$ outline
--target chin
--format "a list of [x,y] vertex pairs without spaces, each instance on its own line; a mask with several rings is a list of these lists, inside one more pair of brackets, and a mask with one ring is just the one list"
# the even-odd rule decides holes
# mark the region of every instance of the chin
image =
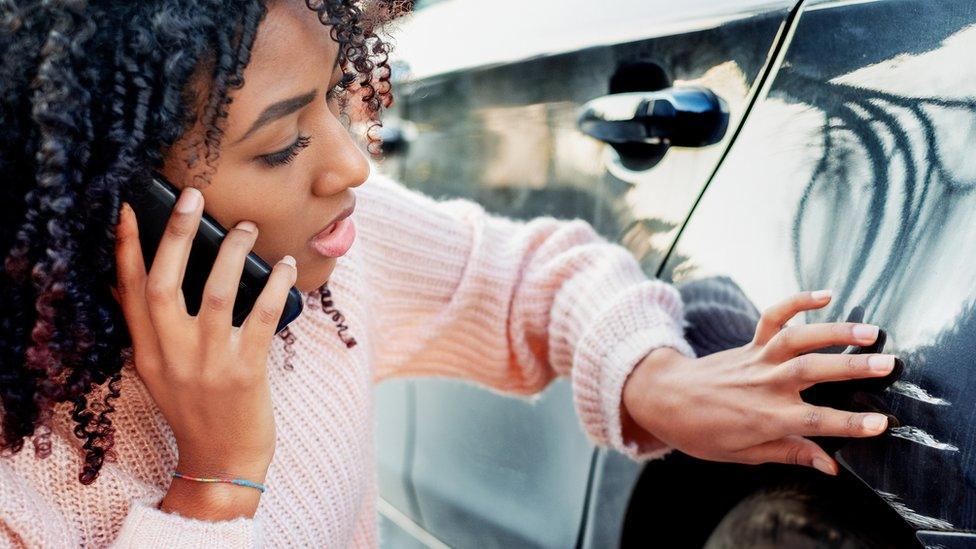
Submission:
[[294,286],[301,292],[306,293],[316,289],[320,287],[328,281],[336,265],[336,258],[319,258],[312,268],[306,264],[298,263],[299,276]]

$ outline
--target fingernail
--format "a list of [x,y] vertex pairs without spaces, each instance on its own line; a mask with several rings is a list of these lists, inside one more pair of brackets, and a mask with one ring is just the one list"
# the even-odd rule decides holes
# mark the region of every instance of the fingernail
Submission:
[[811,292],[811,298],[815,300],[820,300],[825,299],[831,297],[832,291],[828,289],[824,290],[819,290]]
[[236,228],[244,230],[252,233],[256,232],[257,228],[253,222],[249,221],[241,221],[234,227]]
[[863,421],[863,425],[866,430],[873,432],[883,430],[887,423],[887,417],[880,414],[867,414]]
[[856,339],[863,340],[867,342],[873,342],[877,337],[879,328],[878,326],[867,324],[856,324],[853,329],[853,334]]
[[192,187],[185,187],[181,193],[176,205],[177,210],[182,213],[191,213],[196,209],[200,202],[201,195],[200,191]]
[[296,265],[295,259],[291,256],[290,255],[286,255],[278,262],[280,263],[284,263],[292,266],[293,267],[297,266]]
[[881,373],[890,372],[894,365],[894,355],[871,355],[868,359],[868,364],[871,371]]
[[900,358],[896,356],[895,359],[895,368],[901,373],[905,372],[904,371],[905,366],[904,361]]
[[131,208],[127,202],[122,202],[119,213],[119,218],[120,222],[126,219],[130,214]]
[[824,473],[830,475],[834,475],[833,470],[829,462],[820,457],[814,457],[812,461],[813,466],[820,471]]

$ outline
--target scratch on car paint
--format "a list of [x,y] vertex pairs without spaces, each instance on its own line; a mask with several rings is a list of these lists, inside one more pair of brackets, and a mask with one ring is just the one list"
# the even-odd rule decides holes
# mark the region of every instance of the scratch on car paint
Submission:
[[912,383],[904,381],[896,381],[887,388],[891,391],[916,400],[930,404],[947,406],[951,404],[950,402],[941,398],[930,395],[926,390]]
[[926,516],[918,513],[903,503],[898,500],[900,496],[880,490],[874,490],[881,496],[909,523],[920,528],[931,529],[952,529],[953,525],[949,522],[944,520]]
[[959,451],[958,447],[951,444],[938,441],[930,434],[914,426],[900,426],[889,429],[889,434],[901,438],[926,446],[940,450],[951,451]]

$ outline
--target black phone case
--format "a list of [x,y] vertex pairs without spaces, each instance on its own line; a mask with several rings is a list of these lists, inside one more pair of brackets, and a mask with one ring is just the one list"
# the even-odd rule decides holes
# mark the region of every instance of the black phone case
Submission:
[[[128,200],[136,214],[142,251],[148,273],[180,191],[157,172],[153,172],[149,180],[139,187]],[[202,214],[200,225],[192,243],[182,286],[188,313],[194,316],[199,312],[204,286],[217,257],[220,244],[228,232],[205,211]],[[247,255],[233,309],[233,326],[238,327],[243,323],[267,282],[272,269],[262,258],[252,251]],[[291,287],[276,330],[277,334],[301,314],[303,307],[302,297],[296,288]]]

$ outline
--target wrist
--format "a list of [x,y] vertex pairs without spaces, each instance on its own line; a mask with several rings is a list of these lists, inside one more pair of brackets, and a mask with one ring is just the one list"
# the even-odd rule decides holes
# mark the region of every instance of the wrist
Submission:
[[158,509],[168,512],[174,512],[184,517],[210,521],[229,520],[243,516],[251,519],[255,514],[260,500],[261,492],[253,488],[226,483],[207,483],[178,478],[174,478],[167,493],[158,505]]
[[[228,520],[242,516],[252,519],[256,512],[262,492],[256,488],[223,482],[203,482],[173,476],[168,492],[158,505],[158,509],[168,512],[175,512],[185,517],[207,520]],[[264,484],[267,468],[258,468],[252,471],[238,468],[218,471],[208,468],[194,467],[181,459],[175,470],[183,474],[198,477],[241,478]]]
[[647,416],[648,405],[647,396],[655,393],[653,380],[656,375],[671,368],[676,364],[689,359],[683,354],[670,346],[661,346],[648,353],[634,368],[625,380],[622,393],[622,419],[621,423],[625,433],[636,439],[654,438],[652,434],[647,428],[642,420]]

